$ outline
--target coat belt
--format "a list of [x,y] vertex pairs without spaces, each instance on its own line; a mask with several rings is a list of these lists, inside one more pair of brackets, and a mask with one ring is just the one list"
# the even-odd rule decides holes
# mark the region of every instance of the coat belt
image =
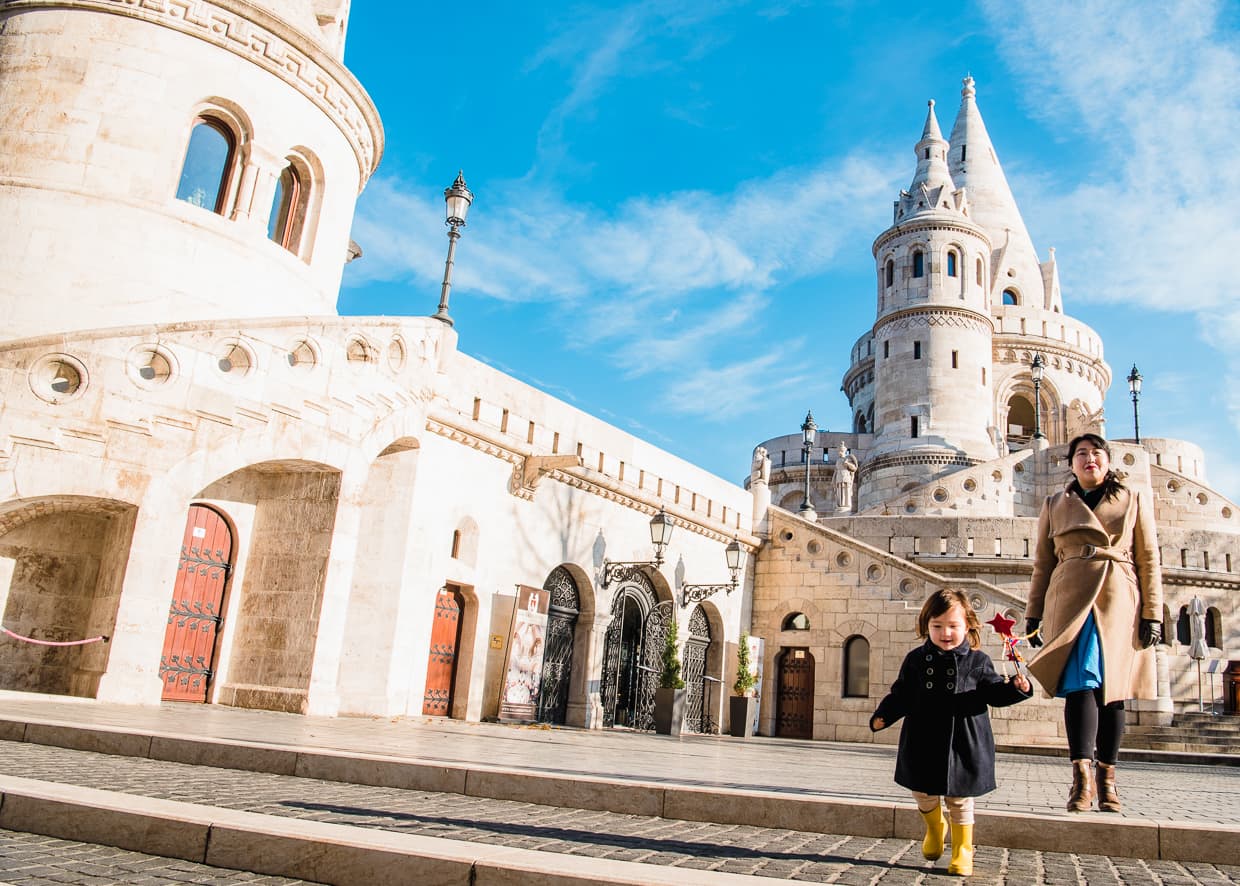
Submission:
[[1077,546],[1066,546],[1058,550],[1058,558],[1060,562],[1069,559],[1099,559],[1131,563],[1131,550],[1110,546],[1097,546],[1090,544]]

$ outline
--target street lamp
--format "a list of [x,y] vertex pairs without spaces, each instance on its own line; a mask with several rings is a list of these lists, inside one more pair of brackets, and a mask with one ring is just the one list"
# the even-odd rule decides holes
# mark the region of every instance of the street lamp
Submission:
[[1138,403],[1143,379],[1135,363],[1134,363],[1127,379],[1129,385],[1130,393],[1133,405],[1135,442],[1140,445],[1139,420],[1139,412]]
[[1031,366],[1031,372],[1035,394],[1035,422],[1034,439],[1040,439],[1044,436],[1041,430],[1040,415],[1041,411],[1040,390],[1045,364],[1042,355],[1039,353],[1034,356]]
[[631,578],[650,567],[659,568],[664,561],[664,551],[669,542],[675,522],[661,507],[659,512],[652,518],[649,524],[651,541],[655,548],[655,557],[653,561],[619,562],[604,559],[602,584],[605,589],[613,581]]
[[452,186],[444,191],[446,216],[445,223],[449,228],[449,244],[438,310],[432,317],[452,327],[453,321],[448,314],[448,306],[452,272],[456,242],[459,238],[459,229],[465,226],[465,220],[474,196],[466,185],[462,170],[458,174]]
[[694,585],[690,584],[682,585],[682,608],[693,602],[699,602],[722,590],[729,594],[738,586],[738,576],[744,552],[736,537],[725,547],[725,557],[731,577],[730,584],[708,584]]
[[805,463],[805,479],[804,500],[798,515],[809,521],[815,521],[817,516],[810,501],[810,465],[812,452],[816,438],[817,426],[812,416],[812,411],[808,411],[805,421],[801,426],[803,437],[803,448]]

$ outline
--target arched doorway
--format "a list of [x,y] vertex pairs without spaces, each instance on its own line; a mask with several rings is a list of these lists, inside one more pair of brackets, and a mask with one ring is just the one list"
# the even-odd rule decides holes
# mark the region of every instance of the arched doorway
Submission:
[[686,692],[683,725],[686,730],[706,734],[717,732],[717,725],[711,718],[708,703],[710,693],[707,686],[708,678],[706,673],[707,653],[712,641],[709,620],[703,607],[699,604],[690,616],[689,637],[684,647],[682,676],[686,684]]
[[801,738],[812,738],[812,731],[814,700],[814,660],[807,648],[787,648],[781,651],[777,665],[778,681],[775,733],[776,737]]
[[162,700],[204,703],[214,670],[218,633],[222,618],[224,593],[231,570],[233,539],[231,528],[220,513],[206,505],[190,505],[182,543],[173,596],[169,612],[159,671],[163,686]]
[[464,602],[460,591],[454,586],[446,585],[439,589],[436,598],[422,711],[423,715],[450,716],[451,712],[456,675],[457,653],[460,641]]
[[577,586],[568,570],[561,566],[554,569],[542,587],[551,593],[549,604],[547,634],[536,714],[536,721],[561,725],[565,723],[568,701],[574,644],[574,634],[580,610],[580,599]]
[[1008,402],[1008,408],[1006,438],[1010,446],[1017,447],[1025,444],[1032,438],[1035,428],[1035,418],[1034,407],[1031,399],[1027,399],[1024,394],[1017,394],[1012,396]]
[[[664,636],[670,621],[670,603],[661,607],[648,577],[638,574],[617,591],[611,607],[612,620],[605,635],[603,669],[600,691],[604,726],[625,726],[637,729],[653,729],[653,686],[658,673],[645,670],[658,666],[658,649],[652,650],[647,634],[651,627],[663,626]],[[656,661],[648,662],[649,654],[654,651]]]

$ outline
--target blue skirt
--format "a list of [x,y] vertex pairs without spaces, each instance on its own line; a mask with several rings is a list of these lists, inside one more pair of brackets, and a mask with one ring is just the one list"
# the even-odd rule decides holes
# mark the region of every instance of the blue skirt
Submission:
[[1093,615],[1091,611],[1081,628],[1063,672],[1056,695],[1062,697],[1074,692],[1099,688],[1103,686],[1103,662],[1099,635]]

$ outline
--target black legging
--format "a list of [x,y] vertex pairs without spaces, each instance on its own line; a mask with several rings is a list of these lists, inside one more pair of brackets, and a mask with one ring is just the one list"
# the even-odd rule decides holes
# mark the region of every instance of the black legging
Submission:
[[1071,759],[1094,760],[1109,765],[1116,764],[1125,726],[1125,712],[1123,700],[1104,705],[1102,689],[1088,689],[1068,694],[1065,699],[1065,723]]

